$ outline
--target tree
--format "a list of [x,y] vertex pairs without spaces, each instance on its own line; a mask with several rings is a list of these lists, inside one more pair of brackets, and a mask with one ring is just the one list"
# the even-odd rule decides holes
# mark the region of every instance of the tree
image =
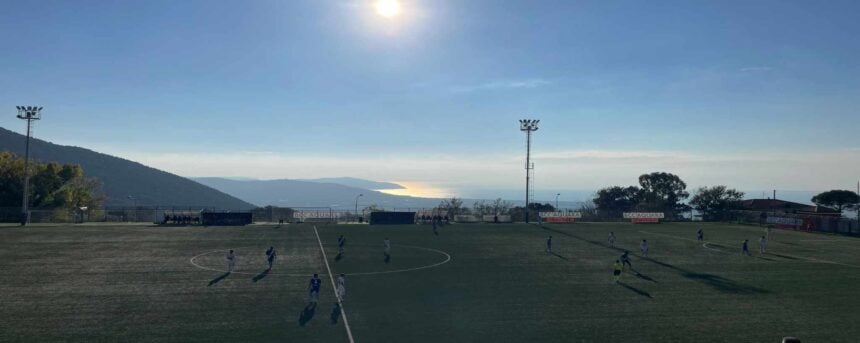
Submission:
[[[555,207],[548,203],[544,204],[538,203],[530,203],[528,206],[528,210],[530,218],[535,219],[539,212],[555,212]],[[512,208],[508,211],[513,221],[524,221],[526,213],[526,208],[522,206],[517,206]]]
[[[31,176],[29,193],[30,206],[35,207],[62,208],[95,207],[101,204],[104,199],[98,192],[100,185],[95,179],[85,177],[83,169],[77,165],[69,165],[54,163],[40,163],[32,162],[30,172]],[[3,151],[0,155],[0,207],[20,207],[23,194],[24,161],[13,154]]]
[[507,214],[513,206],[514,205],[510,202],[497,197],[497,199],[493,201],[492,205],[494,213],[492,214]]
[[702,187],[696,190],[690,201],[691,206],[702,213],[706,219],[711,220],[719,219],[722,214],[728,210],[737,209],[745,194],[734,189],[730,189],[723,185],[709,187]]
[[446,211],[447,215],[451,217],[468,212],[468,209],[464,208],[462,199],[457,198],[453,197],[450,199],[446,199],[442,200],[440,204],[437,208],[441,211]]
[[834,208],[841,212],[846,209],[852,209],[860,207],[860,196],[855,192],[847,190],[830,190],[832,191],[823,192],[813,197],[811,201],[817,205]]
[[531,203],[527,206],[529,210],[535,212],[555,212],[556,208],[552,205],[548,203],[544,204],[538,203]]
[[472,209],[472,213],[479,215],[489,215],[494,214],[492,206],[487,204],[485,200],[479,200],[474,202]]
[[513,206],[511,202],[500,199],[502,198],[498,198],[492,202],[488,202],[484,200],[479,200],[475,202],[472,208],[472,213],[479,215],[498,215],[507,214]]
[[612,186],[598,190],[592,201],[599,211],[615,214],[631,210],[635,207],[638,202],[638,195],[640,192],[640,188],[633,186],[626,187],[616,186]]
[[689,193],[686,190],[687,185],[676,175],[670,173],[660,172],[655,172],[648,174],[644,174],[639,177],[639,182],[641,189],[640,195],[640,208],[657,209],[674,212],[682,209],[679,202],[689,197]]
[[376,204],[372,204],[362,209],[362,213],[370,213],[375,212],[384,211],[384,209]]

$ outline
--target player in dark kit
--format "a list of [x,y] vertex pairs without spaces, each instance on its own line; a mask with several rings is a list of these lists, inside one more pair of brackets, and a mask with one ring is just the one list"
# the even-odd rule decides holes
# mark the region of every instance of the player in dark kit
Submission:
[[309,303],[315,307],[318,301],[321,284],[321,280],[318,276],[318,274],[314,274],[310,280],[308,288],[309,292]]
[[268,267],[269,270],[272,269],[273,265],[275,259],[277,254],[274,248],[270,246],[270,248],[266,251]]
[[624,265],[626,265],[630,267],[631,270],[632,268],[632,264],[630,263],[629,256],[629,251],[625,251],[621,256],[620,259],[622,263],[622,269]]
[[547,240],[546,241],[546,252],[551,253],[552,251],[552,236],[548,236]]
[[697,240],[699,241],[703,241],[703,235],[704,235],[702,227],[697,230]]
[[340,235],[338,239],[338,254],[341,255],[344,253],[344,248],[346,239],[345,238],[343,235]]
[[751,256],[748,246],[748,239],[745,239],[743,242],[742,246],[742,250],[741,254],[744,255]]

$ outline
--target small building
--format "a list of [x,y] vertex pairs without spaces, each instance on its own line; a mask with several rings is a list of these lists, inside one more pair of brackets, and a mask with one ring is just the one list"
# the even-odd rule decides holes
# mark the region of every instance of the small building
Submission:
[[741,202],[741,209],[749,211],[774,212],[810,216],[818,216],[841,217],[841,213],[838,210],[826,207],[805,204],[775,199],[749,199]]

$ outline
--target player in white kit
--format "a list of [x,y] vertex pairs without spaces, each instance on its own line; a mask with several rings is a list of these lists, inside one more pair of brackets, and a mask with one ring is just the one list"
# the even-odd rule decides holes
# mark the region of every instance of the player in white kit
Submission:
[[226,257],[228,265],[228,272],[232,272],[235,266],[237,259],[237,258],[234,253],[234,250],[231,249]]
[[336,280],[336,289],[338,297],[341,301],[343,301],[345,296],[346,291],[345,288],[345,274],[340,274]]
[[390,257],[391,244],[389,239],[385,237],[384,242],[384,254],[386,257]]
[[640,247],[643,257],[647,257],[649,248],[647,241],[643,239],[641,245],[640,243]]

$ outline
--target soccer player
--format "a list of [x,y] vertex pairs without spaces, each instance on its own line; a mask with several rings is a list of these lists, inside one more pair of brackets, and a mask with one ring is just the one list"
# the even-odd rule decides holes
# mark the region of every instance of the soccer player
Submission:
[[741,254],[744,255],[751,256],[748,245],[748,239],[745,239],[743,242],[742,246],[742,250]]
[[773,228],[775,228],[771,225],[768,225],[765,230],[766,236],[766,238],[768,241],[773,239]]
[[548,236],[547,240],[546,241],[546,252],[551,253],[552,251],[552,236]]
[[628,265],[632,270],[632,264],[630,263],[629,256],[629,251],[626,251],[626,249],[622,255],[621,255],[620,259],[622,263],[622,268],[623,266],[624,265]]
[[390,257],[391,244],[390,240],[386,237],[384,240],[384,254],[386,257]]
[[643,257],[647,257],[648,253],[649,246],[648,245],[647,240],[643,239],[641,245],[640,243],[640,248],[642,252]]
[[340,255],[344,253],[344,248],[346,239],[345,238],[343,235],[340,235],[338,239],[338,254]]
[[338,298],[342,301],[344,300],[345,294],[346,293],[345,286],[345,274],[341,273],[338,277],[336,281]]
[[702,227],[697,230],[697,240],[699,241],[703,241],[703,237],[704,235]]
[[615,244],[616,237],[614,234],[614,232],[610,232],[608,238],[609,247],[614,247],[614,242]]
[[319,293],[322,282],[318,275],[319,274],[314,274],[310,281],[308,286],[309,296],[309,303],[314,306],[316,306],[319,297]]
[[266,251],[268,267],[269,270],[272,269],[273,265],[275,259],[277,254],[274,248],[270,246],[270,248]]
[[620,278],[623,268],[623,266],[619,259],[614,262],[613,267],[614,282],[617,283],[619,282]]
[[761,237],[759,240],[760,255],[762,255],[766,253],[767,245],[767,241],[765,237],[766,236],[761,236]]
[[234,253],[234,250],[230,249],[228,254],[226,258],[228,263],[228,272],[232,272],[235,266],[237,259],[237,258]]

